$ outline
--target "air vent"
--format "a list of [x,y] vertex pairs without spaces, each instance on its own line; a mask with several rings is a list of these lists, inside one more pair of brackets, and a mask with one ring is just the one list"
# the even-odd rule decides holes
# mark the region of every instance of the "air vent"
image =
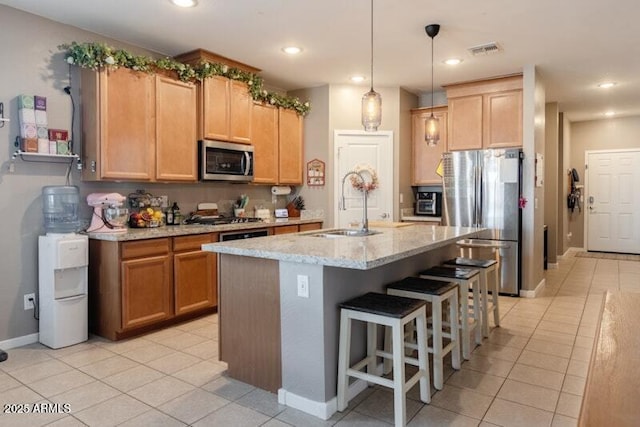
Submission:
[[486,44],[475,46],[467,49],[473,56],[486,55],[499,53],[503,50],[499,44],[495,42],[491,42]]

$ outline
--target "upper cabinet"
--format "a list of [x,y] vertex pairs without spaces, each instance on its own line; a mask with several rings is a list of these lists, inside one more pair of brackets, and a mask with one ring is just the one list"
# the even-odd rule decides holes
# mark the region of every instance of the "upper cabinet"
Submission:
[[248,90],[248,86],[244,83],[219,76],[204,79],[201,85],[201,92],[200,119],[201,129],[199,133],[201,138],[234,142],[247,144],[251,143],[251,128],[252,98]]
[[[442,185],[442,177],[436,173],[437,168],[443,153],[448,150],[447,145],[447,127],[448,115],[446,106],[442,107],[424,108],[412,110],[412,185],[416,186],[421,185]],[[439,119],[440,127],[440,140],[438,144],[434,146],[428,146],[425,140],[425,120],[430,117],[432,109],[435,117]]]
[[254,172],[254,183],[263,184],[302,184],[303,178],[303,118],[294,111],[275,107],[270,105],[256,102],[253,106],[252,120],[254,155],[255,159]]
[[445,86],[448,100],[448,151],[475,149],[514,147],[522,146],[522,117],[523,113],[522,98],[522,75],[512,76]]
[[196,85],[181,82],[165,76],[133,71],[125,68],[97,70],[82,69],[81,74],[82,86],[83,180],[197,181],[197,156],[195,108]]

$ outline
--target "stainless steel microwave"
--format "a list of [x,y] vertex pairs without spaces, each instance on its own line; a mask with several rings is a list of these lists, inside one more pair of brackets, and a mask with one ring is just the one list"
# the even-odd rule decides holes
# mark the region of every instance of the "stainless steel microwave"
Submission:
[[200,180],[232,181],[241,182],[249,182],[253,180],[254,153],[254,147],[250,145],[232,143],[210,140],[202,140],[198,141],[199,149],[199,176]]

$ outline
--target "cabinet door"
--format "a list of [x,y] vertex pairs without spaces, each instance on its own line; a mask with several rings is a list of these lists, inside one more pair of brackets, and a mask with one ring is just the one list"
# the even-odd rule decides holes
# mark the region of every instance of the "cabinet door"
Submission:
[[166,255],[125,260],[121,264],[122,302],[122,328],[125,329],[147,325],[173,317],[172,284],[172,268],[171,255]]
[[214,253],[198,250],[174,254],[174,275],[175,297],[175,313],[178,315],[217,305],[217,292],[216,288],[217,278],[217,258]]
[[428,146],[424,138],[425,131],[424,126],[431,113],[426,111],[413,114],[412,119],[412,128],[413,132],[412,143],[412,185],[428,185],[433,184],[442,185],[442,177],[435,172],[442,157],[442,153],[447,151],[447,112],[440,110],[434,110],[433,115],[440,120],[440,142],[435,146]]
[[483,95],[474,95],[457,98],[450,98],[448,101],[448,118],[449,122],[448,127],[449,132],[448,137],[448,148],[450,151],[475,149],[482,149],[483,127]]
[[155,84],[153,75],[122,68],[100,71],[99,107],[99,118],[100,134],[99,138],[100,152],[99,161],[100,179],[152,180],[154,176],[155,154]]
[[208,78],[204,79],[202,86],[203,96],[202,114],[204,139],[226,140],[229,140],[229,79],[218,76]]
[[303,178],[302,174],[303,150],[303,118],[297,114],[294,110],[279,108],[279,162],[278,181],[282,184],[302,184]]
[[229,111],[229,141],[250,144],[252,139],[251,116],[253,105],[253,100],[246,84],[242,82],[234,80],[230,80]]
[[197,181],[197,176],[196,93],[196,86],[191,83],[185,83],[168,77],[157,75],[156,81],[156,180],[179,181]]
[[522,117],[523,111],[521,90],[515,90],[488,94],[484,95],[484,148],[491,148],[516,147],[522,146]]
[[278,175],[278,108],[260,103],[253,104],[252,121],[252,143],[254,147],[254,183],[267,184],[273,184],[277,183]]

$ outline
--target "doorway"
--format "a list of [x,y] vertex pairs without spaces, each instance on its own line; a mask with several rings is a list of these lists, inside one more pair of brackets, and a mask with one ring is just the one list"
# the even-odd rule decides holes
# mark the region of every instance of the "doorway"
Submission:
[[[392,221],[393,211],[393,131],[385,131],[369,132],[354,130],[334,130],[334,162],[335,166],[334,184],[334,200],[336,200],[334,216],[336,227],[348,227],[362,222],[363,210],[363,193],[352,186],[351,180],[348,176],[343,184],[343,178],[346,173],[357,168],[365,171],[361,174],[369,183],[371,179],[370,169],[377,175],[378,187],[368,193],[367,202],[368,207],[367,212],[369,221]],[[344,190],[344,203],[346,209],[342,210],[342,198]]]
[[586,246],[587,251],[595,251],[640,254],[640,150],[626,150],[585,151],[586,169],[585,196],[586,216],[585,220]]

